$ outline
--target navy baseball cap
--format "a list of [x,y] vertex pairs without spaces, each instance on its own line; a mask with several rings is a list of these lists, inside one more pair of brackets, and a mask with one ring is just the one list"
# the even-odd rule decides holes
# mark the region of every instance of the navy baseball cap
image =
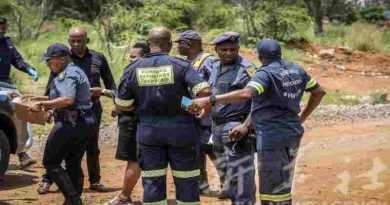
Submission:
[[53,57],[65,56],[69,56],[70,55],[70,51],[68,47],[66,45],[58,43],[54,43],[56,44],[51,44],[47,49],[42,58],[41,61],[46,61]]
[[184,40],[195,40],[200,41],[202,40],[201,37],[196,31],[192,30],[189,30],[185,31],[181,33],[180,32],[179,38],[174,42],[178,42]]
[[271,59],[281,58],[282,53],[281,51],[281,47],[278,41],[273,39],[268,38],[261,40],[257,45],[257,51],[258,53],[262,58]]
[[225,42],[228,41],[235,43],[238,43],[239,41],[240,34],[237,32],[224,32],[216,37],[212,42],[213,45],[217,45]]

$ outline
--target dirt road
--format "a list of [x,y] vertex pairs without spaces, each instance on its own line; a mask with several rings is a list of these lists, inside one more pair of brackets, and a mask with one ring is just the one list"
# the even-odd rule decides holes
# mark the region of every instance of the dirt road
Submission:
[[[370,121],[340,124],[331,126],[318,126],[308,129],[303,139],[298,161],[293,194],[296,204],[304,205],[319,204],[360,204],[381,205],[390,204],[390,119],[376,119]],[[13,161],[6,181],[0,183],[0,204],[13,204],[17,205],[34,204],[60,204],[62,200],[62,194],[55,192],[56,188],[52,187],[53,193],[39,197],[36,193],[40,176],[43,172],[42,164],[33,167],[31,172],[17,170],[17,162],[14,156]],[[115,136],[107,136],[101,142],[103,183],[112,188],[112,192],[103,194],[91,192],[88,188],[87,177],[83,197],[85,204],[103,204],[115,195],[121,187],[125,163],[113,159],[113,154],[115,150]],[[43,143],[37,143],[31,153],[38,159],[42,158]],[[228,201],[219,201],[213,198],[203,197],[202,204],[229,204]],[[218,187],[218,179],[213,167],[209,165],[212,186]],[[137,200],[142,200],[142,189],[139,182],[133,196]],[[174,185],[169,175],[169,199],[174,199]]]

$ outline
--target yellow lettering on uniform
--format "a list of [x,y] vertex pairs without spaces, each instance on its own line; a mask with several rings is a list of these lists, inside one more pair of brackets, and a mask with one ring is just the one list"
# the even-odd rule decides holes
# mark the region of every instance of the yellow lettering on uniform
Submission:
[[137,68],[136,72],[138,84],[140,86],[156,86],[163,85],[174,84],[174,79],[173,66],[171,65],[167,65],[163,66],[157,67]]

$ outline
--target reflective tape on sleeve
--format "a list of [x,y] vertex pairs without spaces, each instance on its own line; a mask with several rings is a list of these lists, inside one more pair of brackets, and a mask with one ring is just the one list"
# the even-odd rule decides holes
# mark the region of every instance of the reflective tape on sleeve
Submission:
[[194,95],[197,95],[199,91],[203,90],[202,89],[210,87],[210,86],[207,82],[203,82],[198,84],[192,88],[192,91]]

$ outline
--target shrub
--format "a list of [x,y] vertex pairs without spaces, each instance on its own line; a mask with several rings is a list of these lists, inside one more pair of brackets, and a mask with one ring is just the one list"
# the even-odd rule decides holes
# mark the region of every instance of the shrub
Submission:
[[370,51],[380,51],[382,47],[382,33],[375,25],[371,25],[359,23],[357,23],[352,25],[349,31],[346,36],[346,39],[348,43],[353,49],[365,52]]

